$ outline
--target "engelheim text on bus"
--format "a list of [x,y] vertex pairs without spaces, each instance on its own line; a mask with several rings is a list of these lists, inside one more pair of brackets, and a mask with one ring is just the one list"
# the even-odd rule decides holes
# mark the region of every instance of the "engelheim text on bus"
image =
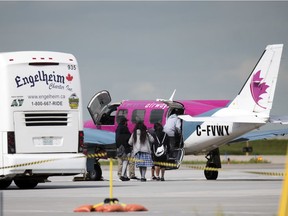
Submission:
[[55,70],[51,73],[46,73],[42,70],[43,71],[38,71],[35,75],[25,76],[22,77],[18,76],[15,77],[15,81],[18,89],[20,86],[30,85],[30,87],[33,87],[37,84],[35,83],[43,82],[47,84],[45,85],[48,85],[52,83],[56,83],[65,84],[65,78],[64,76],[55,74]]

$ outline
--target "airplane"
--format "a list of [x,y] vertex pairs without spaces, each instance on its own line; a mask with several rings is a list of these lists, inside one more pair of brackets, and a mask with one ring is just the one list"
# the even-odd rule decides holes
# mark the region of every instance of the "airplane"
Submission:
[[[178,140],[178,146],[174,151],[169,161],[177,166],[173,168],[179,168],[184,155],[191,155],[206,154],[207,163],[205,167],[212,168],[221,168],[221,163],[219,149],[221,145],[237,142],[250,139],[248,133],[265,125],[269,122],[287,124],[287,118],[279,116],[273,118],[270,114],[272,107],[282,52],[283,48],[283,44],[276,44],[272,45],[268,45],[237,96],[232,100],[174,100],[175,90],[168,100],[163,99],[151,100],[124,100],[119,103],[111,103],[111,97],[108,91],[104,90],[99,92],[94,95],[88,104],[87,108],[92,118],[84,123],[84,141],[87,145],[89,150],[88,153],[93,153],[99,150],[109,152],[113,149],[115,150],[115,131],[118,125],[119,119],[123,116],[128,119],[128,127],[131,132],[138,121],[143,121],[149,130],[156,122],[160,122],[163,126],[170,114],[176,109],[181,112],[177,117],[181,119],[182,127],[182,133]],[[288,133],[288,129],[282,129],[262,133],[258,131],[252,133],[251,140],[261,139],[273,136],[284,135]],[[97,180],[101,177],[102,173],[99,163],[87,162],[87,170],[91,179]],[[205,169],[204,174],[207,180],[216,180],[218,177],[218,169]]]

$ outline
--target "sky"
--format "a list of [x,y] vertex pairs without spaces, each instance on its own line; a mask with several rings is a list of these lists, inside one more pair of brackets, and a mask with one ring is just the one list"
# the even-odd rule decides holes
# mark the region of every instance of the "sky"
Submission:
[[55,51],[71,53],[77,58],[81,77],[82,89],[83,119],[87,121],[90,117],[86,107],[89,101],[94,94],[104,89],[109,91],[113,102],[119,102],[125,99],[146,99],[169,98],[175,88],[177,90],[174,99],[233,99],[237,94],[246,80],[265,48],[269,44],[284,44],[279,76],[273,105],[272,114],[279,115],[288,115],[288,102],[287,98],[288,90],[288,2],[251,1],[145,1],[88,1],[84,2],[76,1],[27,1],[0,1],[0,52],[21,51],[30,50]]

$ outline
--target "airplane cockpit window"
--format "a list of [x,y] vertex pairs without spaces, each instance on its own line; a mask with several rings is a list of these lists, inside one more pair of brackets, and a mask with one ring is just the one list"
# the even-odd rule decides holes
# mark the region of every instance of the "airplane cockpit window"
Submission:
[[119,125],[119,122],[121,118],[122,117],[123,117],[127,118],[128,110],[126,109],[120,109],[118,112],[116,120]]
[[141,122],[139,121],[144,121],[145,114],[145,110],[134,110],[132,114],[132,119],[130,120],[134,123]]
[[162,123],[163,116],[164,112],[164,110],[160,109],[162,110],[157,109],[156,110],[152,110],[150,116],[150,123],[153,124],[158,123]]

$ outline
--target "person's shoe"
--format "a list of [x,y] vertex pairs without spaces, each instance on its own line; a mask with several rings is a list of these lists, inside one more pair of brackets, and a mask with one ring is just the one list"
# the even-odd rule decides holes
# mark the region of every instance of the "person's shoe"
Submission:
[[135,176],[131,177],[130,178],[130,179],[137,180],[138,180],[140,179]]
[[122,181],[128,181],[131,180],[127,177],[121,176],[120,179]]
[[158,179],[154,176],[152,176],[152,180],[156,180]]
[[156,177],[156,180],[159,181],[160,181],[160,177]]
[[146,178],[141,178],[141,182],[146,182]]
[[165,181],[164,177],[161,177],[161,181]]

